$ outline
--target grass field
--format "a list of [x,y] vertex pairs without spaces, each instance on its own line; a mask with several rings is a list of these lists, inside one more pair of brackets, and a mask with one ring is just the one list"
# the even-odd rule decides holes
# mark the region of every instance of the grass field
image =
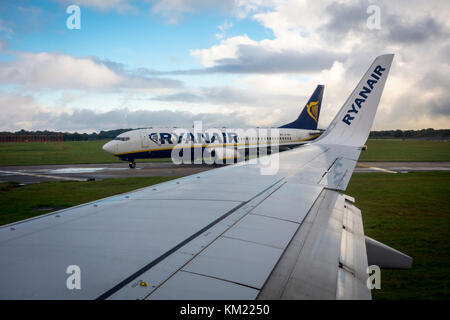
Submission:
[[450,161],[450,141],[442,141],[412,140],[390,139],[369,139],[367,142],[368,149],[361,153],[359,160],[362,161]]
[[381,290],[372,290],[373,299],[450,299],[450,172],[414,172],[405,174],[373,173],[360,173],[354,174],[345,193],[355,197],[357,206],[362,212],[365,234],[409,255],[414,259],[412,270],[381,270]]
[[[403,174],[369,173],[355,173],[345,194],[356,197],[356,204],[362,211],[365,233],[371,237],[395,248],[413,257],[414,261],[412,270],[381,270],[381,290],[372,291],[374,299],[450,299],[450,172],[428,172]],[[10,183],[0,183],[0,224],[4,224],[49,212],[48,208],[62,208],[79,204],[168,180],[174,178],[153,177],[155,178],[126,178],[87,182],[48,182],[20,187],[16,187]]]
[[0,183],[0,225],[2,225],[36,216],[60,209],[69,207],[126,192],[136,189],[170,180],[177,177],[148,177],[142,178],[137,178],[106,179],[99,181],[80,182],[64,181],[54,181],[28,185],[21,187],[14,183]]
[[[116,157],[103,151],[102,147],[106,140],[99,140],[97,141],[88,141],[66,142],[60,144],[48,143],[0,143],[0,150],[2,157],[0,157],[0,166],[29,165],[58,164],[112,163],[115,162],[120,162]],[[450,161],[450,141],[437,141],[380,139],[367,141],[368,150],[361,153],[360,160],[363,161]],[[138,160],[138,162],[157,161],[169,161],[169,159],[153,159],[149,160]]]
[[[102,147],[108,140],[94,140],[92,141],[74,141],[59,143],[0,143],[0,151],[2,155],[0,159],[0,166],[27,165],[62,164],[67,164],[108,163],[121,162],[118,158],[102,150]],[[149,160],[140,160],[140,162],[157,161],[168,161],[168,159],[153,159]]]

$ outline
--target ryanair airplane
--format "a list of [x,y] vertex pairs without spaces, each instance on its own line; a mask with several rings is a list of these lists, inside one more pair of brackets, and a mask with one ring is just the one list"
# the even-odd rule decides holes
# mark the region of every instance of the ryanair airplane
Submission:
[[265,151],[273,150],[274,144],[282,151],[287,150],[310,141],[318,137],[322,133],[317,128],[324,89],[324,85],[318,85],[311,97],[296,120],[277,128],[230,129],[226,128],[218,129],[196,130],[195,126],[191,129],[169,128],[151,128],[132,130],[121,134],[103,146],[103,150],[117,156],[121,160],[129,162],[129,168],[136,168],[135,159],[154,158],[170,158],[174,149],[179,149],[182,157],[182,150],[191,149],[200,149],[201,155],[206,150],[215,163],[223,163],[224,159],[244,160],[250,149],[257,150],[265,149]]

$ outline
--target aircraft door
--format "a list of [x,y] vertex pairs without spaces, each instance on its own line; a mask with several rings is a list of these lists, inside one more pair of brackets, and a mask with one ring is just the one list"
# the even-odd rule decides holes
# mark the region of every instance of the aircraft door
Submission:
[[141,143],[141,147],[145,149],[145,148],[149,148],[150,144],[150,140],[148,134],[145,132],[141,132],[141,138],[140,136]]

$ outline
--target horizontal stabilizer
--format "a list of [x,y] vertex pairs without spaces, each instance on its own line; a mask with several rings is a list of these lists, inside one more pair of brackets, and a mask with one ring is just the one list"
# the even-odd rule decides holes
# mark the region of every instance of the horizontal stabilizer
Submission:
[[390,247],[371,238],[366,236],[365,239],[366,248],[368,260],[368,265],[376,265],[381,268],[390,269],[409,269],[412,267],[412,263],[413,259],[409,256],[397,250]]

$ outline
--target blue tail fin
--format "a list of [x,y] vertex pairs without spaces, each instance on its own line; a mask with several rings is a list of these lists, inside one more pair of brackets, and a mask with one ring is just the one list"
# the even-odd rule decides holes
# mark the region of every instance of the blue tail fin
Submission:
[[316,130],[317,128],[321,106],[324,89],[324,85],[318,85],[313,94],[302,111],[298,118],[294,121],[290,123],[284,125],[279,128],[292,128],[297,129]]

